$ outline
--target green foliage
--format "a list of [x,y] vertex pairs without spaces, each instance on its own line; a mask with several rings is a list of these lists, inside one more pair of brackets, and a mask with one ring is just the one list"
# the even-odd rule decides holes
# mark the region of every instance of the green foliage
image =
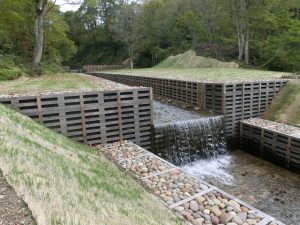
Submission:
[[[45,37],[42,61],[53,63],[71,65],[75,67],[80,67],[84,64],[119,64],[129,58],[133,58],[137,67],[148,67],[156,65],[167,57],[185,52],[192,49],[202,56],[216,58],[222,61],[238,61],[239,51],[238,43],[246,44],[238,39],[246,35],[249,36],[249,67],[260,67],[271,70],[292,71],[300,71],[300,5],[298,0],[287,0],[283,5],[281,0],[260,1],[204,0],[155,0],[139,1],[109,0],[84,0],[77,12],[60,13],[58,6],[53,6],[52,1],[48,0],[48,7],[52,8],[46,12],[44,19],[44,28]],[[0,5],[0,53],[20,56],[19,64],[28,64],[32,61],[33,41],[33,35],[32,0],[1,0]],[[236,28],[239,23],[243,33]],[[127,25],[124,30],[120,24]],[[126,11],[130,12],[125,19]],[[123,20],[117,19],[123,16]]]
[[37,75],[52,75],[60,73],[64,73],[64,69],[59,65],[54,63],[41,63],[38,67],[34,68],[34,70],[33,71],[29,71],[30,74],[34,76]]
[[[21,63],[29,67],[32,61],[34,37],[33,30],[33,0],[24,0],[20,1],[16,0],[2,0],[0,3],[0,54],[7,55],[19,56],[13,59],[20,59]],[[56,6],[53,6],[52,2],[49,0],[48,7],[44,16],[44,45],[42,61],[47,62],[60,64],[64,60],[66,60],[76,53],[76,47],[73,41],[70,40],[67,35],[68,27],[62,14]]]
[[0,69],[0,79],[1,81],[6,80],[13,80],[19,78],[23,73],[23,71],[21,69],[17,68],[11,68],[9,69]]
[[13,55],[6,55],[0,54],[0,79],[1,81],[6,80],[13,80],[19,78],[24,72],[24,70],[21,64],[17,65],[19,66],[18,68],[16,63],[20,61],[21,60],[17,57]]

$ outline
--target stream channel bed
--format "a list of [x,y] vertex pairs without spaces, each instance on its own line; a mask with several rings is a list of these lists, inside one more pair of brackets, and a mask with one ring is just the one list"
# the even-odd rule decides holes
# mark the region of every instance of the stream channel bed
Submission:
[[248,203],[288,225],[300,225],[300,175],[292,172],[252,155],[240,150],[237,150],[217,157],[212,159],[203,160],[199,160],[187,165],[182,166],[183,170],[209,183],[210,183]]
[[[209,159],[202,159],[180,166],[183,170],[233,195],[248,203],[288,225],[300,225],[300,175],[285,169],[252,155],[240,150],[225,153]],[[208,117],[195,112],[190,111],[157,101],[154,101],[154,117],[155,127],[159,124],[164,124],[175,123],[181,121],[195,120]],[[173,163],[172,158],[164,157]],[[171,148],[172,151],[177,151],[178,149]],[[184,151],[187,150],[185,145]]]

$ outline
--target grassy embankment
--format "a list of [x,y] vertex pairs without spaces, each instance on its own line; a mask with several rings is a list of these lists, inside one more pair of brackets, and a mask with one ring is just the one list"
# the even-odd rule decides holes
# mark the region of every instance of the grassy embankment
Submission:
[[154,67],[157,68],[238,68],[239,66],[240,65],[234,62],[223,62],[213,58],[205,57],[196,55],[195,51],[190,50],[182,54],[177,55],[173,56],[170,56]]
[[65,225],[76,224],[108,224],[113,225],[128,224],[176,224],[180,223],[172,213],[153,197],[142,189],[134,180],[120,171],[102,156],[99,157],[94,149],[74,142],[67,138],[48,129],[25,116],[21,115],[0,104],[0,168],[9,182],[15,189],[19,196],[22,196],[39,224],[56,224]]
[[27,77],[22,77],[16,80],[0,81],[0,94],[25,94],[45,92],[52,91],[60,91],[65,90],[72,91],[79,91],[85,89],[99,89],[99,87],[93,82],[85,77],[78,74],[66,73],[51,75],[46,75],[38,77],[31,78]]
[[271,120],[285,123],[293,125],[300,126],[300,81],[299,79],[297,80],[292,80],[287,83],[287,84],[279,93],[275,98],[270,106],[264,115],[264,118]]
[[108,71],[104,71],[108,73],[119,74],[124,74],[142,76],[150,76],[163,78],[178,79],[197,81],[215,81],[220,82],[241,81],[245,81],[271,79],[280,78],[287,73],[279,72],[268,71],[256,70],[245,69],[231,68],[151,68],[147,69],[123,70]]

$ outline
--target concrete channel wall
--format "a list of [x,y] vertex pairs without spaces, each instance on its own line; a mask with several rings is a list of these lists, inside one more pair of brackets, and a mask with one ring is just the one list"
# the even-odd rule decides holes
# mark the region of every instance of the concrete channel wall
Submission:
[[57,93],[26,96],[4,96],[0,97],[0,103],[7,105],[15,110],[32,118],[42,123],[47,127],[52,129],[74,140],[92,145],[110,143],[117,141],[130,140],[137,144],[146,148],[151,148],[152,106],[152,93],[151,88],[135,88],[127,90],[107,91],[101,92],[71,93],[67,92],[63,93]]
[[288,82],[284,79],[265,81],[246,82],[224,83],[195,82],[180,80],[159,78],[140,76],[125,75],[102,73],[93,72],[88,74],[106,79],[128,85],[135,86],[139,86],[152,87],[153,91],[155,94],[170,98],[190,104],[200,108],[210,110],[217,114],[224,115],[225,119],[225,133],[228,138],[236,138],[239,134],[239,121],[246,119],[260,116],[266,109],[273,99],[274,95]]
[[[262,157],[273,162],[276,162],[282,166],[286,166],[286,167],[300,172],[300,128],[295,127],[264,120],[262,119],[253,119],[251,122],[251,120],[242,121],[240,127],[240,145],[242,149]],[[257,121],[255,123],[252,122]]]

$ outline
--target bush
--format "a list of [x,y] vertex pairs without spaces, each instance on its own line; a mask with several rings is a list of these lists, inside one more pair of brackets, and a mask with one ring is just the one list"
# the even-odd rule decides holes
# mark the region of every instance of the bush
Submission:
[[10,55],[8,55],[0,54],[0,69],[8,69],[14,67],[15,67],[14,58],[14,56]]
[[19,78],[23,73],[23,71],[21,69],[17,68],[11,68],[9,69],[0,69],[0,80],[13,80]]
[[50,75],[54,74],[61,73],[65,72],[63,68],[60,65],[52,63],[43,63],[37,67],[32,71],[29,73],[32,75],[39,75],[37,76],[44,75]]

